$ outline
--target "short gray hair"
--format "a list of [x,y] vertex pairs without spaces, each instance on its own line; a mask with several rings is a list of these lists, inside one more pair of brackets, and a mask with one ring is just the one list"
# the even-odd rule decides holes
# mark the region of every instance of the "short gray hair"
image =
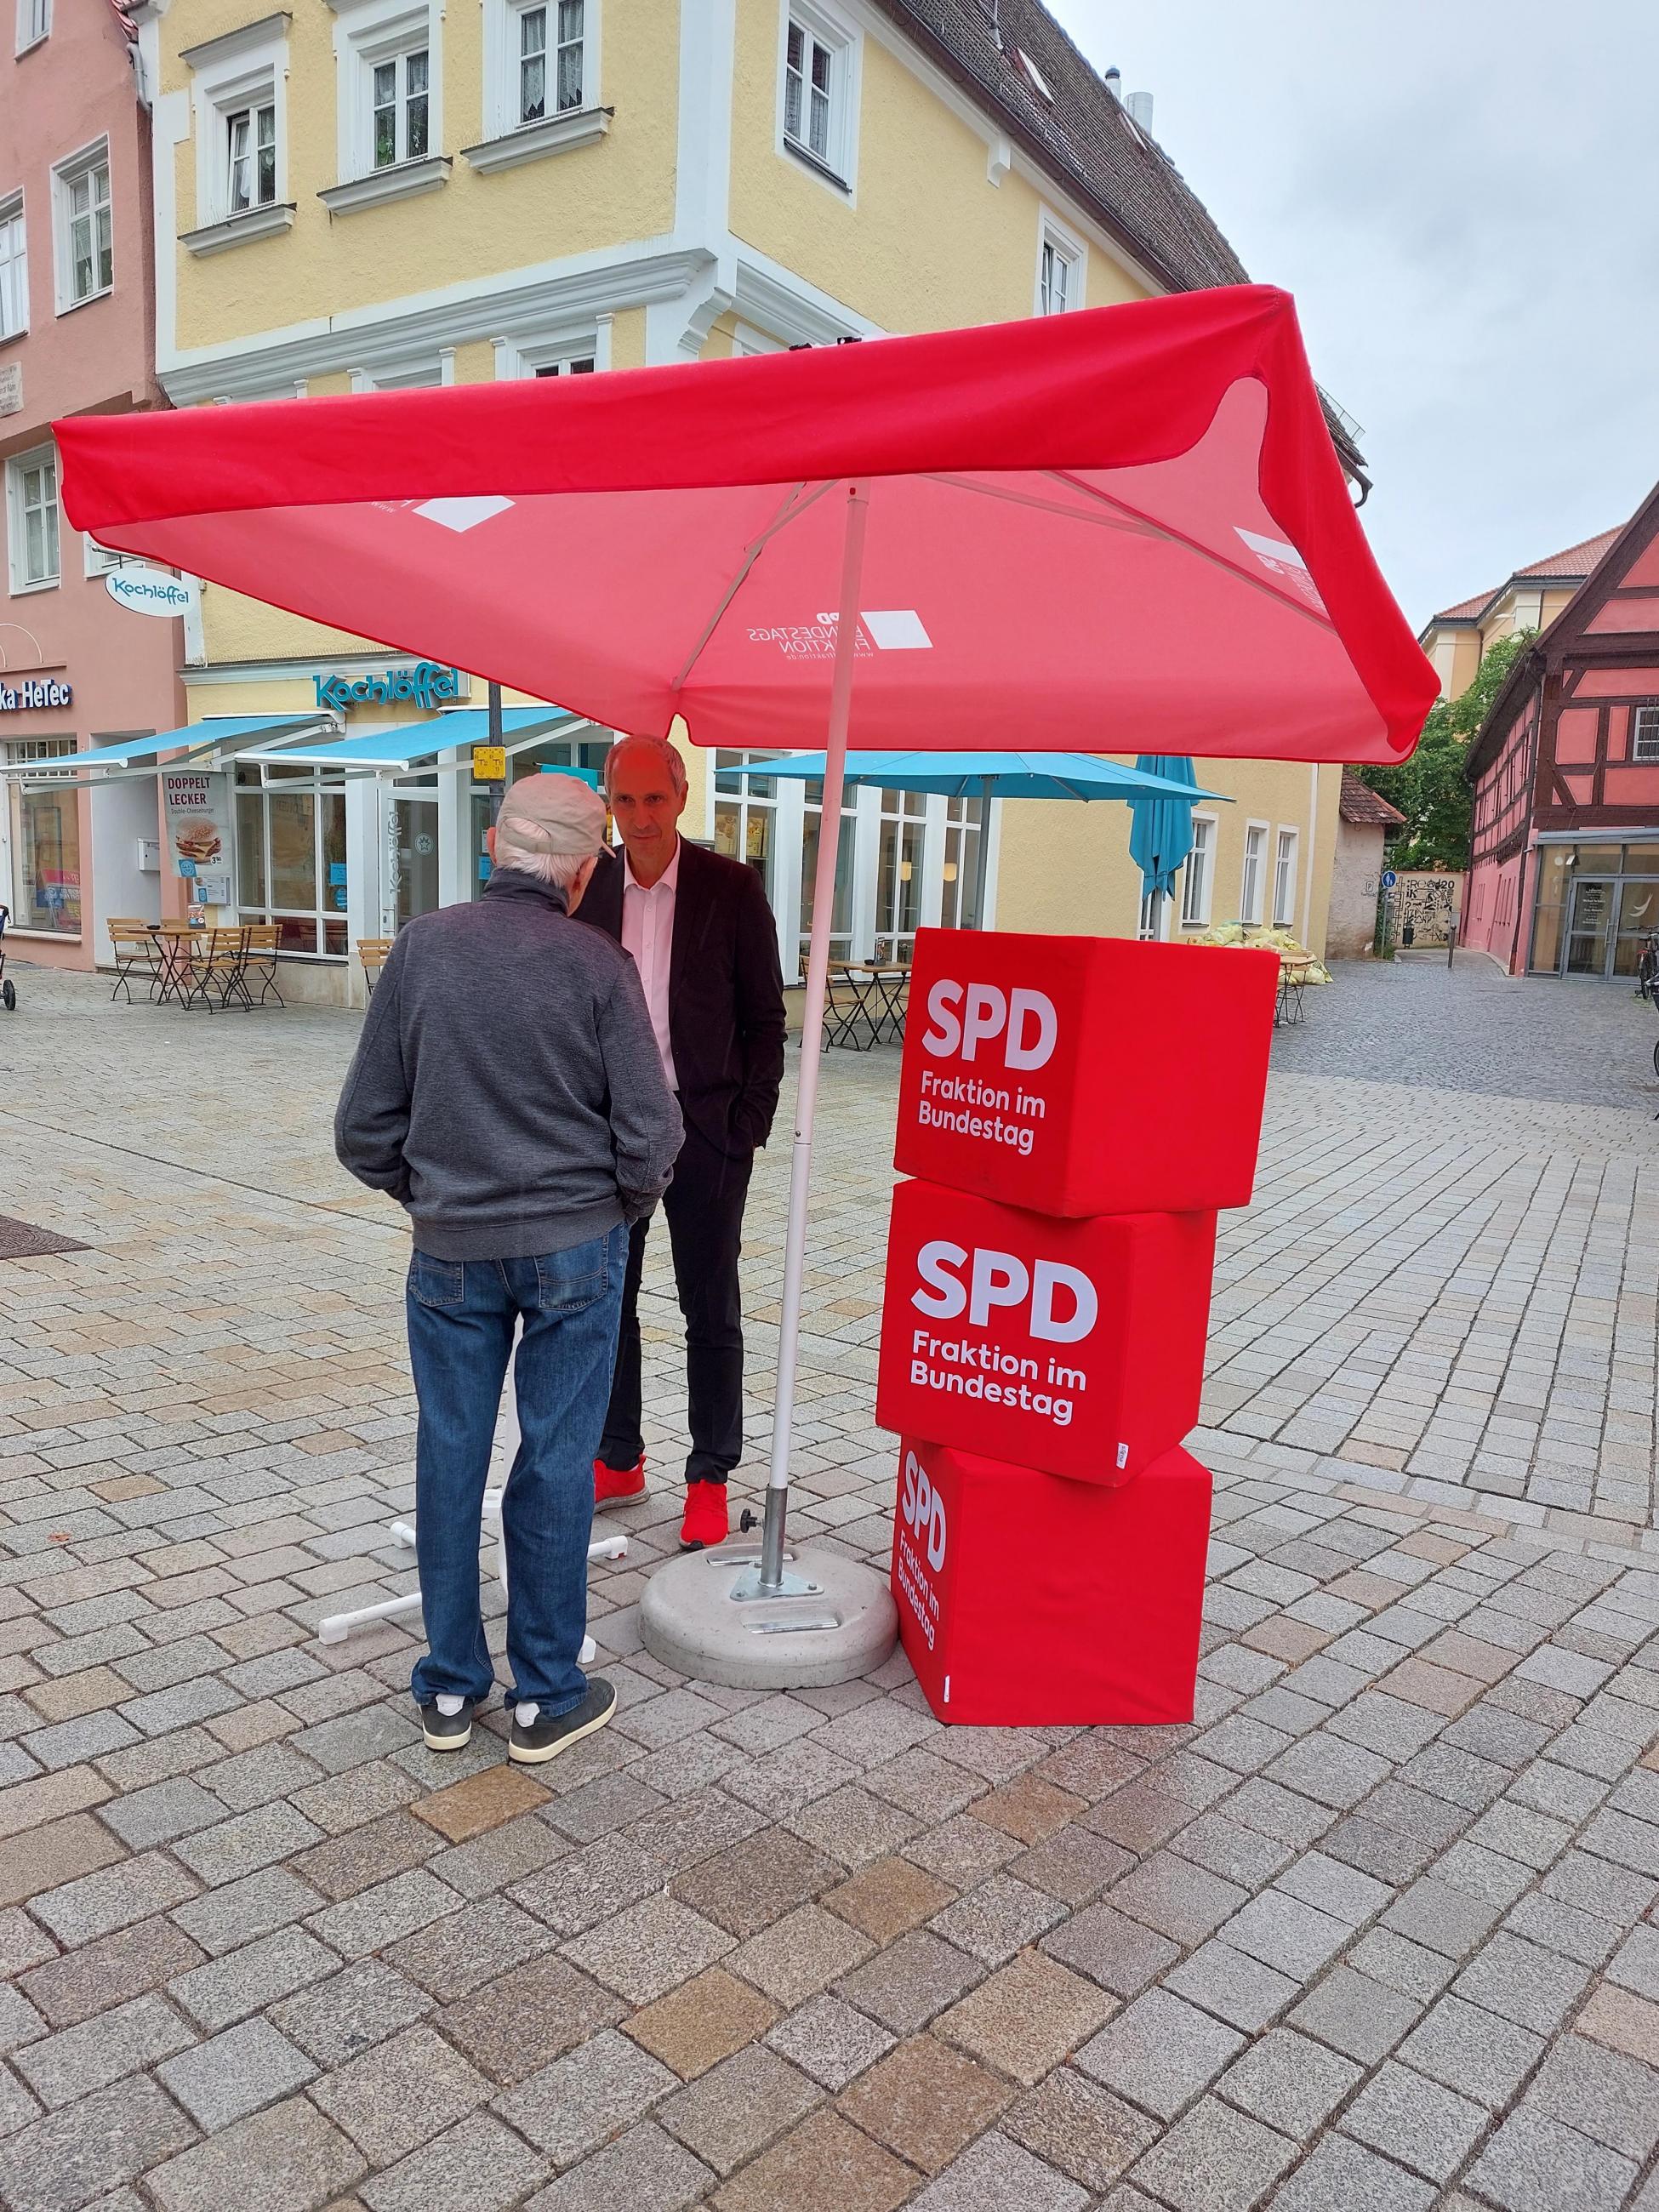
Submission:
[[526,873],[554,888],[568,889],[581,869],[598,855],[526,852],[514,845],[505,848],[499,837],[495,864],[497,868]]
[[672,788],[677,794],[684,794],[688,787],[688,777],[684,761],[678,748],[666,738],[647,735],[625,735],[617,738],[607,754],[603,770],[603,785],[608,798],[611,793],[612,767],[620,753],[629,746],[644,746],[656,753],[667,768]]

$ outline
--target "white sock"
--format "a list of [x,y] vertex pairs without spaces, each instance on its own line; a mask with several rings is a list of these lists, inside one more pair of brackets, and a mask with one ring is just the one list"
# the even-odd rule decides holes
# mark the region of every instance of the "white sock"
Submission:
[[515,1707],[515,1720],[520,1726],[526,1729],[535,1725],[539,1717],[539,1705],[533,1701],[520,1701]]
[[461,1712],[466,1701],[463,1697],[447,1693],[439,1693],[435,1701],[440,1714],[445,1717],[455,1717]]

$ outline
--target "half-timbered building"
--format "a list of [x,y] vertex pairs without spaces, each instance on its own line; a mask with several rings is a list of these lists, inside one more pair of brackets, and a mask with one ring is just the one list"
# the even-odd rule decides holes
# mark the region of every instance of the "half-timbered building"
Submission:
[[1473,861],[1462,926],[1462,942],[1486,951],[1510,972],[1611,979],[1633,976],[1644,941],[1659,928],[1659,487],[1614,538],[1564,609],[1519,655],[1471,746],[1466,771],[1474,787]]

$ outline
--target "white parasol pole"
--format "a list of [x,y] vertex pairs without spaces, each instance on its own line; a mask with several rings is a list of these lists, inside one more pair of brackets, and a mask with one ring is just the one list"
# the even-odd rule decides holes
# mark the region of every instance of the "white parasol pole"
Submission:
[[867,484],[849,483],[830,702],[795,1115],[770,1462],[759,1577],[761,1593],[782,1595],[787,1490],[805,1261],[814,1117],[822,1056],[827,981],[851,699],[859,628],[859,605],[868,507]]

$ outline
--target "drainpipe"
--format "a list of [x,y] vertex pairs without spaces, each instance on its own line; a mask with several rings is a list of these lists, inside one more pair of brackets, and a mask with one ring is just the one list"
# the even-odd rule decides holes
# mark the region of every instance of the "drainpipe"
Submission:
[[1310,814],[1305,874],[1302,942],[1310,954],[1315,951],[1311,936],[1311,920],[1319,794],[1317,763],[1312,763],[1310,768]]

